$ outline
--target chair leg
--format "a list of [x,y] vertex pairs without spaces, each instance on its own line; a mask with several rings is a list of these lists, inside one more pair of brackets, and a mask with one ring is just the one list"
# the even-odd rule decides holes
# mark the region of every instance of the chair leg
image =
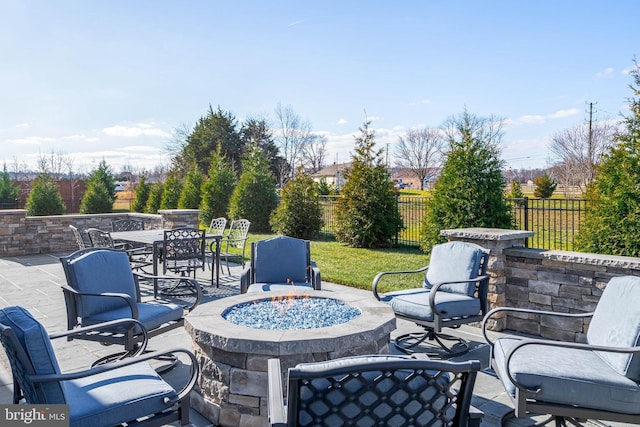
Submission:
[[[413,348],[428,340],[434,341],[440,346],[442,350],[437,349],[430,351],[423,352],[429,356],[450,358],[462,355],[468,352],[470,348],[468,342],[461,338],[452,335],[437,333],[432,329],[425,327],[423,332],[410,333],[398,336],[395,340],[394,345],[400,351],[406,354],[410,354],[414,353]],[[443,341],[454,341],[453,345],[446,345]]]

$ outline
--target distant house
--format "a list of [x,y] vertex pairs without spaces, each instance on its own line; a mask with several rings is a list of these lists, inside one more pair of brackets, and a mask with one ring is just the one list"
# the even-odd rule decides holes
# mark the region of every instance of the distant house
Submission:
[[339,189],[344,185],[345,181],[344,174],[350,167],[352,163],[344,163],[338,164],[334,163],[333,165],[326,167],[311,175],[314,181],[319,183],[323,180],[329,185],[334,186],[335,188]]
[[[391,178],[397,188],[421,189],[420,181],[413,170],[409,168],[391,168]],[[433,184],[433,182],[439,171],[437,168],[432,168],[425,180],[424,187],[425,189],[430,188]]]

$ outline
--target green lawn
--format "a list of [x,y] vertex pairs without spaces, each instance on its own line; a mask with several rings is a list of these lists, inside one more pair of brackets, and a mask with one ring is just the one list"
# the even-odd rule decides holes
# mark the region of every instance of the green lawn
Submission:
[[[311,258],[321,270],[322,280],[369,290],[376,274],[381,271],[413,270],[428,264],[428,257],[416,248],[407,247],[378,249],[370,249],[350,248],[339,243],[332,238],[327,238],[311,241]],[[385,278],[381,283],[383,291],[420,286],[424,274],[419,275],[399,275],[389,279]],[[250,255],[250,242],[267,238],[273,236],[272,234],[256,234],[250,233],[246,254],[247,259]]]

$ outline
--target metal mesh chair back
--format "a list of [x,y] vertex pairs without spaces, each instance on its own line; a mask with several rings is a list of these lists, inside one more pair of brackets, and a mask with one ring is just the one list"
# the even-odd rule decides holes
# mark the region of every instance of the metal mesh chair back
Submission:
[[250,220],[242,219],[232,221],[227,238],[228,247],[233,248],[243,248],[245,244],[247,238],[250,225]]
[[224,235],[227,223],[227,219],[223,217],[219,217],[221,218],[216,218],[212,219],[208,232],[208,234],[215,235]]
[[479,361],[457,363],[427,360],[399,360],[369,361],[364,357],[362,363],[327,363],[328,369],[315,369],[293,368],[289,370],[288,425],[313,426],[354,425],[359,426],[390,425],[432,425],[453,426],[466,425],[476,374],[480,367]]
[[193,228],[179,228],[181,229],[165,230],[164,235],[163,258],[164,271],[171,271],[175,273],[189,274],[197,269],[204,269],[206,263],[205,248],[205,230]]
[[144,225],[144,221],[136,219],[124,219],[120,220],[116,220],[111,223],[113,232],[136,231],[143,230],[145,229]]
[[76,243],[78,245],[78,249],[85,249],[87,245],[86,244],[79,229],[73,225],[69,225],[69,227],[72,231],[73,232]]
[[95,247],[114,248],[115,246],[112,238],[109,232],[94,228],[90,228],[86,231],[92,246]]

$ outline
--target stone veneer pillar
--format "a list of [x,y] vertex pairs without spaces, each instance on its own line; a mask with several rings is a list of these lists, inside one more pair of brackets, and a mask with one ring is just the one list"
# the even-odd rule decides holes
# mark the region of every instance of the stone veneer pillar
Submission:
[[162,228],[166,229],[186,227],[190,227],[199,228],[200,221],[199,220],[199,215],[201,211],[197,209],[174,209],[170,210],[159,210],[158,213],[162,218]]
[[[504,249],[515,247],[524,247],[527,239],[535,234],[530,231],[484,228],[462,228],[458,229],[441,230],[441,235],[445,237],[450,241],[463,241],[475,243],[490,250],[490,256],[487,271],[490,275],[490,279],[488,291],[488,310],[505,305],[506,279],[506,257],[504,253]],[[498,331],[502,330],[506,328],[506,316],[498,314],[494,317],[489,325],[490,329]]]

